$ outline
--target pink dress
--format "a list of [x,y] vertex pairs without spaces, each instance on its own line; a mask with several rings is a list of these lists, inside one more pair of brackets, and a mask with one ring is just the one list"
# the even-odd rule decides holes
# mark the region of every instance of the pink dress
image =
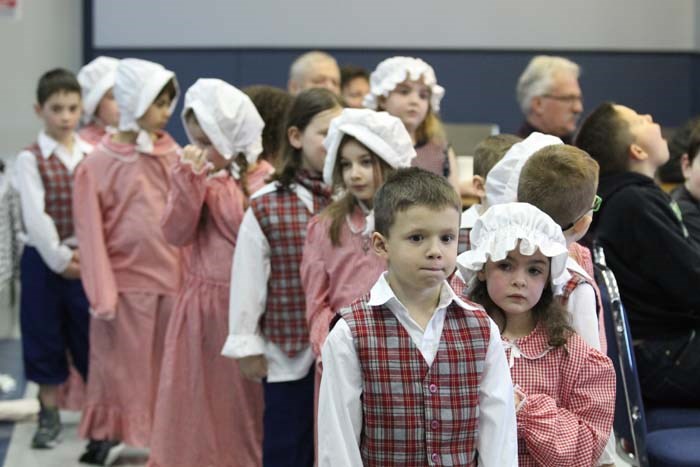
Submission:
[[247,186],[249,194],[251,195],[268,183],[267,179],[275,170],[273,166],[267,161],[260,159],[253,170],[247,173]]
[[93,121],[78,130],[79,137],[90,144],[96,147],[98,144],[106,134],[106,130],[104,126],[100,125]]
[[[340,246],[332,245],[329,233],[330,219],[322,215],[316,215],[309,221],[302,261],[300,267],[301,278],[305,293],[306,305],[306,317],[309,328],[311,348],[320,363],[321,349],[328,335],[330,323],[338,311],[369,292],[371,288],[386,268],[386,262],[371,250],[369,236],[361,233],[365,225],[365,215],[358,206],[340,229]],[[314,415],[317,420],[318,400],[322,370],[322,366],[317,363],[315,376]],[[350,224],[355,232],[351,231]]]
[[516,408],[518,436],[518,464],[522,467],[551,466],[594,466],[599,458],[611,433],[615,402],[615,371],[609,358],[586,344],[577,334],[571,335],[564,347],[553,348],[548,345],[544,326],[538,325],[530,334],[513,342],[503,338],[506,355],[510,365],[513,384],[519,386],[526,397],[520,408]]
[[170,186],[171,166],[179,158],[180,148],[167,133],[160,133],[151,154],[138,152],[133,144],[115,143],[106,135],[94,152],[77,167],[74,182],[74,215],[81,262],[82,281],[91,306],[90,355],[87,397],[80,425],[80,436],[92,439],[121,440],[130,445],[144,447],[149,445],[152,425],[152,416],[160,371],[165,333],[180,281],[180,251],[166,241],[160,227]]
[[175,245],[182,247],[186,259],[185,278],[168,328],[148,466],[177,467],[204,466],[231,467],[253,467],[262,465],[262,432],[263,400],[261,384],[245,379],[239,371],[237,361],[221,356],[221,350],[228,336],[228,308],[232,260],[239,226],[243,217],[244,196],[237,182],[224,171],[208,178],[205,172],[196,174],[189,163],[179,163],[173,171],[172,186],[162,226],[166,239]]

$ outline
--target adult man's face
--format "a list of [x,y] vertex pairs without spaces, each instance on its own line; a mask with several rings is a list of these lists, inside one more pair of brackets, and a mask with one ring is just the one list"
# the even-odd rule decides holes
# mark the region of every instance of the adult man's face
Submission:
[[310,66],[305,76],[298,83],[290,81],[288,90],[292,95],[296,95],[304,90],[312,88],[325,88],[337,95],[340,95],[340,72],[336,62],[324,60],[315,63]]
[[536,126],[545,133],[561,137],[571,135],[576,129],[578,119],[583,110],[583,102],[581,90],[577,78],[573,74],[566,72],[559,72],[554,75],[552,86],[547,94],[533,98],[531,107]]

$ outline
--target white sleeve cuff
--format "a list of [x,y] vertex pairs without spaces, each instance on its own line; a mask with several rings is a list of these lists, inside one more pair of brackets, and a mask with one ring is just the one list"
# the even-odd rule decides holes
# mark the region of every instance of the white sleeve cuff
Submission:
[[222,350],[221,354],[227,357],[236,359],[256,355],[265,355],[265,341],[262,336],[252,335],[229,335]]

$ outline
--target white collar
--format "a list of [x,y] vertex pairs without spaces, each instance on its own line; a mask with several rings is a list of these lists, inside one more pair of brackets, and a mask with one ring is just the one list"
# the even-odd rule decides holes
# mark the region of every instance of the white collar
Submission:
[[[65,149],[65,147],[50,136],[43,130],[40,130],[38,138],[38,144],[42,156],[47,159],[60,147]],[[90,144],[84,141],[74,131],[73,135],[74,141],[73,155],[77,150],[84,154],[91,152],[93,148]]]
[[[392,300],[400,303],[393,290],[386,279],[388,273],[384,272],[379,278],[370,291],[370,298],[367,305],[374,306],[380,306],[385,305]],[[449,285],[447,281],[444,281],[440,294],[440,298],[437,309],[445,308],[454,302],[463,309],[470,310],[480,310],[481,307],[469,304],[460,299],[455,293]]]
[[577,261],[568,256],[566,264],[566,269],[578,273],[583,276],[587,279],[592,281],[593,280],[589,275]]
[[481,204],[474,204],[468,209],[462,213],[460,229],[469,229],[473,228],[476,221],[479,217],[481,213]]

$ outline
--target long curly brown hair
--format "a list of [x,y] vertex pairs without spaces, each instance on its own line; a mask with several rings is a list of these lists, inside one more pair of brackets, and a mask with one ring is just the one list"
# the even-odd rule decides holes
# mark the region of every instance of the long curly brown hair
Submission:
[[[570,335],[574,332],[570,325],[568,312],[564,306],[554,297],[550,282],[547,280],[547,284],[543,291],[540,299],[536,305],[532,308],[533,315],[537,323],[542,323],[548,338],[548,344],[554,347],[560,347],[565,345]],[[502,310],[496,305],[488,294],[486,281],[475,279],[475,285],[469,296],[471,300],[483,306],[487,313],[497,322],[501,319],[507,319]]]

